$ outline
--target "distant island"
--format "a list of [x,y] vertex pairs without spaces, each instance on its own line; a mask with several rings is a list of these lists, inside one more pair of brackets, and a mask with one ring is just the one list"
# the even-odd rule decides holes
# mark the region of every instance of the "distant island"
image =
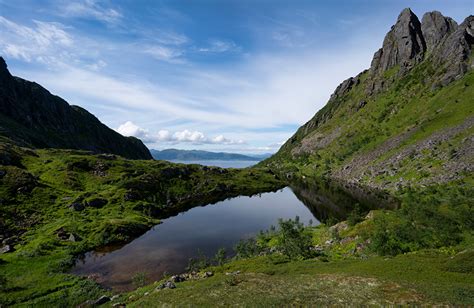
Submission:
[[185,161],[208,160],[214,160],[237,161],[259,161],[271,156],[271,154],[247,155],[240,154],[234,153],[218,152],[214,152],[198,150],[184,150],[174,149],[156,150],[152,149],[150,151],[154,159],[161,160],[178,160]]

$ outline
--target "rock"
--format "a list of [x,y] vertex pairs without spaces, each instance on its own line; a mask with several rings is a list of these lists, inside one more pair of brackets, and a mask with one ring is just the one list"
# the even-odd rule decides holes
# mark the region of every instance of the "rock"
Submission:
[[375,213],[372,209],[365,217],[366,220],[369,220],[374,218]]
[[347,223],[348,222],[342,221],[330,227],[329,230],[331,232],[335,232],[340,233],[340,232],[348,229],[349,227]]
[[212,277],[214,275],[213,272],[207,271],[209,272],[205,272],[203,276],[205,278]]
[[310,247],[310,250],[319,254],[323,253],[324,252],[324,248],[319,245],[314,246]]
[[363,108],[363,107],[367,105],[367,102],[364,100],[363,100],[359,102],[356,107],[356,111],[358,111]]
[[400,64],[400,70],[405,71],[410,68],[415,64],[423,60],[424,53],[426,50],[426,44],[422,32],[420,23],[416,15],[408,8],[405,8],[400,14],[396,23],[387,34],[384,39],[383,46],[380,50],[375,53],[372,61],[370,70],[372,75],[384,72],[393,67]]
[[448,36],[433,50],[434,65],[441,66],[445,72],[440,81],[441,85],[446,85],[452,81],[461,77],[469,70],[469,59],[472,49],[472,45],[474,42],[474,16],[471,15],[465,19],[463,23],[457,27],[455,31]]
[[113,295],[110,299],[112,301],[114,301],[120,297],[120,295],[116,294],[117,295]]
[[106,303],[110,301],[110,298],[108,296],[104,295],[102,296],[93,303],[93,305],[101,305]]
[[0,248],[0,254],[8,253],[9,252],[13,252],[14,250],[13,246],[9,245],[6,245]]
[[108,203],[108,200],[101,198],[94,198],[87,201],[87,206],[95,208],[100,208],[104,206]]
[[121,307],[126,307],[126,304],[124,303],[115,303],[111,306],[114,307],[118,307],[123,308]]
[[182,282],[186,280],[184,276],[185,275],[175,275],[170,278],[172,282],[177,283]]
[[232,272],[226,272],[226,275],[237,275],[241,273],[241,271],[239,270]]
[[81,211],[85,209],[85,207],[82,203],[76,202],[75,202],[71,204],[70,203],[69,208],[72,210],[77,211]]
[[144,295],[144,296],[148,296],[150,293],[149,292],[145,292]]
[[168,281],[164,283],[163,283],[156,288],[155,290],[159,290],[167,288],[171,289],[175,289],[176,287],[176,286],[172,281]]
[[66,233],[65,229],[62,227],[57,230],[56,231],[57,236],[62,240],[68,240],[70,236],[70,235],[67,231]]
[[456,30],[458,26],[456,22],[452,19],[448,17],[444,17],[441,13],[437,11],[425,13],[422,19],[421,26],[422,33],[425,40],[426,46],[428,51],[432,50],[448,35],[452,33]]

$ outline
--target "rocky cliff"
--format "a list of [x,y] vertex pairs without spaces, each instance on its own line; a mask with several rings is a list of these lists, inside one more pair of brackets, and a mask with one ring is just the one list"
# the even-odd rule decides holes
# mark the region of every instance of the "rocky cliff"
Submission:
[[452,181],[458,179],[472,178],[474,155],[474,113],[474,79],[473,66],[474,16],[469,16],[459,25],[452,19],[436,11],[425,14],[420,22],[417,16],[409,9],[404,9],[385,37],[382,47],[374,55],[369,69],[342,82],[336,89],[325,106],[287,141],[276,155],[264,162],[268,166],[286,172],[289,177],[294,174],[330,177],[382,188],[396,188],[402,185],[426,185],[432,183]]
[[134,159],[152,159],[150,152],[140,140],[132,137],[124,137],[103,124],[93,115],[86,110],[78,106],[71,106],[61,98],[52,94],[40,85],[11,75],[3,58],[0,57],[0,135],[9,139],[18,145],[39,148],[62,148],[87,150],[97,153],[111,153]]

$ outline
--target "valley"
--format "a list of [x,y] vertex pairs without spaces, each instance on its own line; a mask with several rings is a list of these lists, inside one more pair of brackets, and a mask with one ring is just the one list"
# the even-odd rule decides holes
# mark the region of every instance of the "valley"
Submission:
[[[373,58],[370,68],[340,84],[324,107],[305,124],[273,155],[255,164],[229,168],[152,159],[152,154],[138,138],[121,136],[82,108],[72,106],[37,84],[11,75],[2,57],[0,66],[0,306],[39,307],[92,307],[101,305],[119,307],[195,306],[394,305],[474,305],[474,17],[470,15],[460,24],[436,11],[426,13],[421,20],[408,8],[402,11]],[[233,158],[245,161],[247,156]]]

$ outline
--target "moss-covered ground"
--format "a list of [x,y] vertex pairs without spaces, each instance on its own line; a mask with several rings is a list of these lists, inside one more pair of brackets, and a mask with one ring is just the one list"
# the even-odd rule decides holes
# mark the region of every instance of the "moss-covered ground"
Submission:
[[225,169],[195,165],[174,164],[162,161],[134,161],[111,155],[95,155],[79,151],[57,150],[29,150],[2,143],[0,149],[0,231],[1,240],[13,247],[15,251],[2,254],[0,258],[0,305],[53,306],[72,306],[107,292],[93,282],[67,273],[79,254],[106,244],[127,242],[143,233],[162,219],[194,206],[215,202],[228,197],[272,190],[282,187],[282,183],[267,169]]

